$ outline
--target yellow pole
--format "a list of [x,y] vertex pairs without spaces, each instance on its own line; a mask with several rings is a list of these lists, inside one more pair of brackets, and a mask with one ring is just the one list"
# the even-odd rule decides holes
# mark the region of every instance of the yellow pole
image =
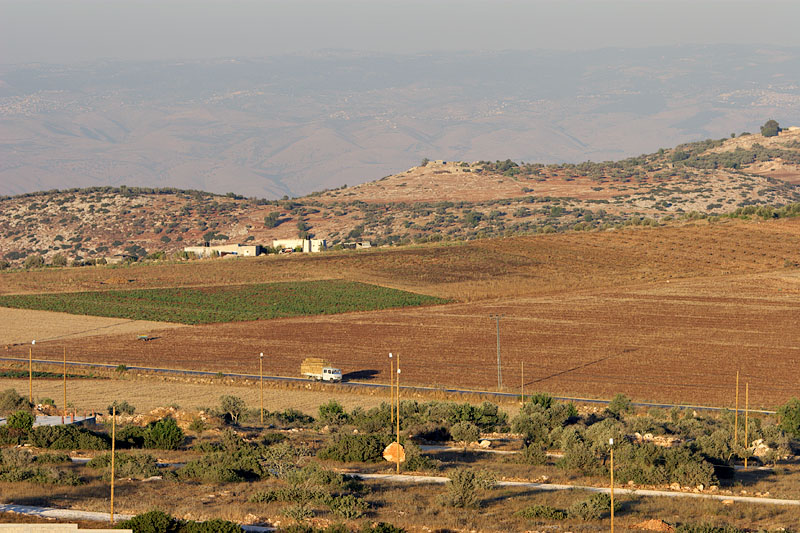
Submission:
[[116,408],[115,404],[112,404],[112,432],[111,455],[111,474],[110,497],[110,520],[113,525],[114,522],[114,489],[115,467],[115,432],[116,412]]
[[63,349],[63,405],[64,419],[67,415],[67,385],[66,362],[66,346]]
[[736,396],[735,407],[735,413],[734,436],[734,446],[738,445],[738,425],[739,403],[739,371],[737,371],[736,376],[736,391],[735,398]]
[[399,365],[399,355],[398,353],[397,368],[396,384],[397,390],[397,405],[396,428],[397,443],[396,456],[396,471],[399,475],[400,471],[400,441],[399,443],[400,435],[400,398],[399,377],[401,371]]
[[264,421],[264,407],[263,384],[263,353],[260,353],[260,422],[263,427]]
[[29,401],[32,405],[33,402],[32,391],[32,347],[29,347]]
[[[746,383],[745,400],[745,416],[744,439],[745,439],[744,443],[745,451],[747,450],[748,446],[748,426],[749,404],[749,382]],[[748,460],[747,455],[745,455],[744,462],[744,467],[746,471],[748,464]]]
[[521,405],[524,405],[524,400],[525,402],[524,395],[524,361],[521,361]]
[[610,513],[611,533],[615,532],[614,531],[614,467],[613,444],[613,437],[610,441],[610,507]]
[[389,353],[390,365],[390,428],[394,423],[394,400],[395,402],[394,393],[394,364],[393,357],[392,353]]

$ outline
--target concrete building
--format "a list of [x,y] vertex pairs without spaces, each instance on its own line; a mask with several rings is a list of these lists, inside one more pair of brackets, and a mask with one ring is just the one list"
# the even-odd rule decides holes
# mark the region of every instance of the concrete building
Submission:
[[371,242],[367,241],[360,241],[358,242],[346,242],[342,243],[342,247],[346,249],[366,249],[371,248]]
[[315,253],[323,251],[327,249],[327,244],[325,239],[282,239],[273,241],[273,248],[278,250],[287,249],[291,249],[302,248],[303,253]]
[[240,256],[249,257],[261,255],[263,252],[261,245],[251,245],[231,244],[232,245],[197,246],[185,247],[184,251],[188,253],[193,253],[200,258],[207,258],[217,254],[221,257],[228,256]]

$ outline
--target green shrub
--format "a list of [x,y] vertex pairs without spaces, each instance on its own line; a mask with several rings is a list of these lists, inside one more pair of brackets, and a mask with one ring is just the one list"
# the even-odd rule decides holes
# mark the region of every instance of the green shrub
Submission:
[[[135,407],[124,400],[122,401],[117,401],[115,400],[112,404],[108,406],[107,411],[110,416],[113,412],[113,408],[116,407],[116,412],[118,415],[122,414],[129,415],[133,415],[135,412]],[[124,367],[124,365],[119,365],[117,368],[118,373],[120,371],[120,367]]]
[[64,450],[105,450],[110,448],[110,438],[106,435],[96,434],[89,430],[75,425],[63,425],[59,426],[41,426],[33,428],[28,435],[28,443],[34,447]]
[[[604,493],[600,493],[594,495],[587,499],[574,504],[567,509],[567,516],[570,518],[575,518],[583,520],[598,520],[610,514],[611,504],[610,496]],[[619,503],[615,501],[615,513],[619,508]]]
[[525,447],[520,457],[522,463],[536,466],[545,464],[547,460],[547,452],[545,447],[537,444],[531,444]]
[[283,514],[288,517],[298,522],[302,522],[312,517],[313,517],[313,511],[305,504],[295,504],[287,507],[282,510]]
[[44,454],[40,454],[35,457],[35,462],[39,464],[71,464],[71,459],[68,453],[46,453]]
[[450,480],[447,484],[447,493],[441,498],[441,502],[445,505],[460,508],[473,508],[478,507],[479,501],[479,490],[491,488],[495,482],[493,474],[487,471],[468,468],[458,468],[451,472],[448,476]]
[[795,438],[800,438],[800,399],[793,397],[785,404],[778,408],[777,413],[780,418],[780,427],[781,429]]
[[183,444],[185,437],[183,432],[173,417],[166,417],[162,419],[151,423],[147,426],[148,430],[145,436],[144,445],[147,448],[152,448],[170,450],[174,450],[179,448]]
[[533,519],[537,518],[553,520],[564,520],[567,516],[566,512],[546,505],[533,505],[515,513],[516,515],[524,518]]
[[277,427],[285,429],[289,428],[309,426],[314,423],[314,418],[293,408],[289,408],[281,412],[277,412],[269,413],[266,419],[269,423]]
[[240,419],[247,409],[246,404],[243,399],[236,396],[228,395],[223,395],[220,399],[220,409],[226,421],[235,425],[238,425]]
[[30,410],[33,406],[27,399],[22,397],[15,389],[6,389],[0,393],[0,414],[7,415],[22,410]]
[[382,454],[387,445],[393,441],[392,437],[387,434],[335,434],[325,447],[318,452],[318,458],[343,462],[377,462],[382,460]]
[[340,425],[348,422],[348,416],[341,404],[333,399],[328,402],[319,406],[319,419],[321,423],[333,425]]
[[345,494],[333,498],[329,503],[329,507],[334,514],[342,518],[351,520],[362,517],[369,509],[369,503],[358,497],[351,494]]
[[[145,479],[159,475],[156,458],[148,454],[128,454],[115,452],[115,475],[120,478]],[[95,457],[86,465],[92,468],[110,468],[111,456],[109,452]]]
[[244,531],[240,525],[232,522],[220,519],[213,519],[202,522],[188,522],[180,528],[180,533],[241,533]]
[[32,429],[35,419],[35,417],[28,411],[20,410],[8,417],[7,424],[9,428],[17,429],[27,434]]
[[127,424],[116,429],[116,446],[120,448],[140,448],[144,447],[145,439],[148,433],[148,428],[132,424]]
[[631,400],[623,394],[617,394],[610,402],[606,409],[606,413],[615,418],[620,418],[623,414],[628,413],[633,411],[633,408]]
[[374,525],[367,523],[362,527],[361,533],[404,533],[407,531],[405,529],[397,527],[387,523],[380,522]]
[[116,527],[120,529],[129,529],[136,533],[177,533],[181,530],[179,521],[164,512],[158,510],[154,510],[135,516],[128,520],[120,522]]
[[465,449],[469,443],[477,441],[480,436],[480,429],[474,424],[467,421],[463,421],[455,424],[449,429],[454,441],[462,443]]

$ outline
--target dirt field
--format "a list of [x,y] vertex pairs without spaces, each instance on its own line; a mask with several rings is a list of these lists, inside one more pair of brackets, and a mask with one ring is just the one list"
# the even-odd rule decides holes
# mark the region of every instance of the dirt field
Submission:
[[119,334],[134,338],[140,334],[146,334],[170,328],[180,327],[180,325],[167,323],[110,318],[82,316],[53,312],[5,308],[0,306],[0,345],[5,346],[17,344],[30,344],[34,338],[38,342],[55,342],[97,335],[108,335]]
[[[244,399],[250,408],[257,409],[260,404],[260,395],[257,382],[247,384],[240,382],[190,383],[158,378],[136,379],[121,378],[100,380],[74,379],[68,381],[68,401],[79,411],[103,410],[115,400],[124,400],[136,407],[137,413],[144,413],[156,408],[174,404],[188,410],[219,406],[219,398],[224,395],[234,395]],[[294,390],[264,386],[264,408],[269,411],[281,411],[290,407],[297,409],[313,416],[317,415],[319,405],[334,398],[349,410],[359,406],[368,409],[388,400],[388,392],[359,395],[316,390]],[[51,398],[60,406],[63,402],[63,382],[58,379],[36,379],[33,384],[34,399]],[[28,380],[0,378],[0,391],[12,388],[27,397]]]
[[[387,381],[389,351],[401,354],[403,383],[493,389],[497,384],[495,326],[490,314],[501,313],[503,383],[508,390],[519,391],[523,361],[526,390],[604,398],[623,392],[638,400],[726,405],[732,404],[734,372],[741,371],[742,382],[749,381],[753,406],[772,407],[799,393],[795,377],[799,354],[800,271],[793,265],[800,260],[800,220],[758,223],[730,222],[671,228],[489,240],[453,246],[411,248],[364,254],[332,255],[286,262],[253,261],[217,262],[129,269],[138,285],[199,280],[214,269],[215,281],[255,281],[302,272],[299,277],[334,274],[440,295],[460,296],[461,303],[430,308],[166,329],[153,341],[143,344],[127,334],[45,342],[36,349],[57,359],[64,344],[75,360],[221,371],[257,372],[258,352],[266,352],[265,372],[297,376],[300,361],[307,356],[325,356],[341,367],[349,379]],[[58,273],[41,272],[39,284],[58,283]],[[97,274],[77,272],[87,284]]]

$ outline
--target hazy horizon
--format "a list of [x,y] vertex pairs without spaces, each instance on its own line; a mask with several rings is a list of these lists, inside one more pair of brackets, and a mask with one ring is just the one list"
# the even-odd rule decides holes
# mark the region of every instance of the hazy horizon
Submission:
[[800,47],[800,32],[796,32],[796,21],[800,19],[800,3],[784,1],[707,0],[702,2],[682,0],[588,0],[496,1],[474,0],[405,1],[347,0],[268,1],[148,0],[133,2],[101,0],[6,0],[0,3],[0,64],[34,63],[69,64],[105,59],[142,61],[274,56],[330,50],[400,54],[451,51],[554,50],[593,50],[605,48],[719,44],[743,44]]

